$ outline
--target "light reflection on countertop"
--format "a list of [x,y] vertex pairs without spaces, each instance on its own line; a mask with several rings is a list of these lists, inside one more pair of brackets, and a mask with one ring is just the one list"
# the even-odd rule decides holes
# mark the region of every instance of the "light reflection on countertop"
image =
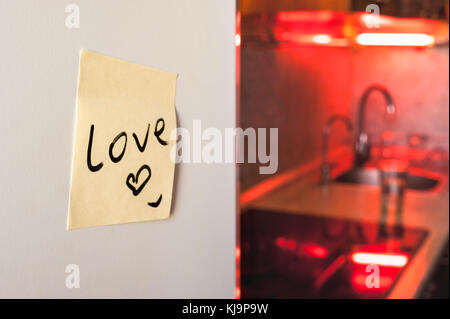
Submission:
[[[346,184],[332,182],[327,185],[318,185],[317,170],[313,170],[308,174],[297,179],[250,203],[247,207],[251,207],[300,213],[307,212],[312,215],[345,218],[353,220],[373,222],[379,221],[380,215],[380,201],[381,189],[377,186]],[[444,183],[437,192],[424,192],[407,190],[405,194],[403,220],[405,227],[415,227],[429,230],[429,235],[390,293],[389,298],[412,298],[417,297],[423,286],[432,274],[433,270],[448,239],[449,227],[449,196],[448,173],[440,172]]]

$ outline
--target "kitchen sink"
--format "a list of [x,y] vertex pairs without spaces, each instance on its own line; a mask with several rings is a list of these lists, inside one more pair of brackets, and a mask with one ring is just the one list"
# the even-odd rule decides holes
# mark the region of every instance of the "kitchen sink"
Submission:
[[[242,212],[241,217],[241,291],[244,298],[385,298],[396,284],[403,271],[414,257],[427,235],[427,231],[423,229],[403,227],[399,236],[394,226],[328,217],[321,217],[308,214],[290,213],[279,210],[274,211],[255,208]],[[379,286],[368,286],[367,279],[371,272],[367,270],[367,265],[377,265],[379,269]],[[401,264],[391,263],[391,258],[403,260]],[[360,260],[358,256],[370,256],[370,260]]]
[[[353,169],[342,174],[333,180],[337,182],[357,184],[372,185],[381,185],[380,170],[373,168],[364,168],[360,169]],[[406,177],[406,187],[409,189],[419,191],[430,191],[436,188],[440,183],[440,179],[425,176],[418,173],[408,173]]]

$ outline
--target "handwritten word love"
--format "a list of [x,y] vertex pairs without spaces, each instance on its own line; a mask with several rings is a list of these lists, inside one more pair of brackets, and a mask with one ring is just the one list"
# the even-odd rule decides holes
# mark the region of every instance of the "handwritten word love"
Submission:
[[[151,177],[151,169],[149,165],[144,164],[137,172],[136,174],[130,173],[127,177],[125,183],[127,187],[131,190],[134,196],[138,196],[145,187]],[[125,155],[127,147],[128,137],[127,133],[124,131],[118,134],[112,141],[109,146],[109,152],[108,152],[110,160],[114,163],[119,163]],[[90,128],[90,132],[87,153],[87,166],[90,171],[94,173],[100,171],[105,163],[101,162],[97,164],[92,164],[92,152],[95,127],[93,123]],[[167,142],[160,137],[164,133],[165,124],[164,120],[161,118],[156,121],[153,135],[154,135],[160,145],[167,146]],[[150,129],[150,124],[148,124],[145,136],[142,142],[139,139],[136,133],[132,132],[132,137],[133,137],[137,148],[141,153],[145,151],[148,141]],[[158,207],[162,200],[162,195],[161,193],[157,200],[153,202],[148,202],[148,205],[152,207]],[[123,140],[123,146],[118,153],[116,149],[116,145],[119,140]],[[144,178],[139,185],[139,178],[142,172],[143,174]]]

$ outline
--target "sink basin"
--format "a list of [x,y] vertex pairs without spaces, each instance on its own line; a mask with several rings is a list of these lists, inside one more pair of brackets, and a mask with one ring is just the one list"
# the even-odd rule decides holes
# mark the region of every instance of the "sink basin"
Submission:
[[[279,210],[273,211],[255,208],[241,213],[241,286],[242,298],[277,298],[282,299],[303,298],[383,298],[387,296],[427,236],[427,230],[407,227],[402,227],[402,237],[394,237],[395,227],[372,223],[328,217],[321,217],[308,214],[290,213]],[[370,252],[377,256],[396,254],[407,256],[406,264],[396,267],[379,265],[380,283],[379,287],[368,288],[366,284],[368,273],[364,262],[360,264],[352,258],[352,253]],[[391,236],[380,235],[385,233]]]
[[[371,169],[366,168],[362,169],[353,169],[344,173],[333,180],[337,182],[348,183],[370,185],[381,185],[380,173],[379,170],[370,168]],[[430,191],[437,187],[440,181],[436,178],[427,177],[419,174],[412,173],[408,173],[406,179],[406,186],[408,189],[420,191]]]

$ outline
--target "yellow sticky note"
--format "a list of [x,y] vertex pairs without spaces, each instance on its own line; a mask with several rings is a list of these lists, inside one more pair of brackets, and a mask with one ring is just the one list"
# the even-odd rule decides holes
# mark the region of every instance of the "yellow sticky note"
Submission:
[[171,132],[176,129],[175,94],[177,75],[95,53],[82,49],[80,56],[77,103],[77,118],[69,209],[68,229],[73,229],[94,226],[167,219],[170,215],[175,164],[169,155],[175,141],[170,139]]

